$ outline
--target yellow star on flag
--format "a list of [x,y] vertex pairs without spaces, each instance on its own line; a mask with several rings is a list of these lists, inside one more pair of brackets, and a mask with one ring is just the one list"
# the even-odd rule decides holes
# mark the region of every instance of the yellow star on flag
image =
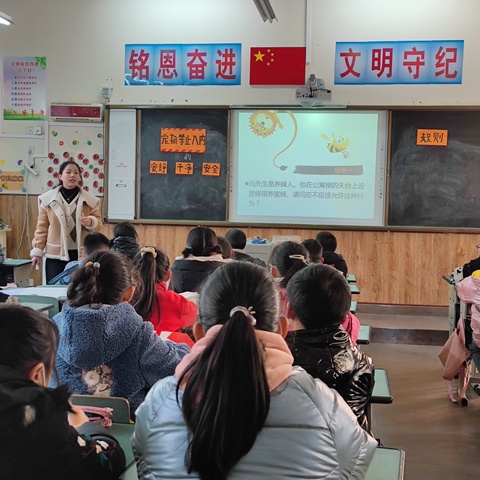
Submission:
[[262,61],[263,63],[263,57],[266,55],[262,53],[261,52],[259,49],[258,53],[254,54],[256,63],[258,61]]

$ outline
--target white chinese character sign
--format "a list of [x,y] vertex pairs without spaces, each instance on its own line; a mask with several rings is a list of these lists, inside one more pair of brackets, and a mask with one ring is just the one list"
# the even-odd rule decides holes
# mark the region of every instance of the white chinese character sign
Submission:
[[46,120],[46,57],[5,57],[3,61],[3,116],[4,120]]
[[204,85],[240,85],[241,77],[241,44],[164,44],[160,45],[150,44],[130,44],[125,46],[125,70],[124,81],[125,85],[187,85],[191,86]]
[[335,58],[335,84],[355,84],[359,85],[378,84],[462,84],[462,79],[464,40],[445,40],[443,41],[412,41],[390,42],[337,42]]

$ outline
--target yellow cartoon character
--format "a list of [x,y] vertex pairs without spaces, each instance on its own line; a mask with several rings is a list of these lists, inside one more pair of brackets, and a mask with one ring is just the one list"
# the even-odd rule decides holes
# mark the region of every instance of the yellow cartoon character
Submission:
[[349,157],[348,151],[346,150],[350,143],[349,139],[345,137],[340,133],[336,139],[334,131],[332,133],[332,137],[331,139],[326,135],[322,133],[321,137],[328,142],[327,147],[328,151],[332,153],[342,153],[345,159]]
[[249,120],[249,124],[252,131],[255,135],[262,137],[266,137],[274,133],[277,126],[281,129],[283,129],[283,126],[280,121],[277,115],[278,111],[257,110],[250,116]]

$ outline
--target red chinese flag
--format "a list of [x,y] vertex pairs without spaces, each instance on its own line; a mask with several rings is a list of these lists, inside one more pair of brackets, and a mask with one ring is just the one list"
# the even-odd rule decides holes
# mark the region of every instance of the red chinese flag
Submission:
[[251,49],[250,56],[250,85],[292,85],[294,86],[305,85],[306,79],[306,47],[256,47]]

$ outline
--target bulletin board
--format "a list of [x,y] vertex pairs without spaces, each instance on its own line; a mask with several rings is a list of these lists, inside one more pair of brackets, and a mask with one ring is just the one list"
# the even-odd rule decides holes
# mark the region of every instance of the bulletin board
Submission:
[[141,109],[139,190],[140,196],[140,219],[206,222],[227,221],[227,205],[228,151],[229,147],[228,134],[229,112],[227,108],[213,108],[181,109]]
[[388,209],[388,224],[392,226],[462,228],[480,228],[480,110],[405,110],[392,112]]
[[[56,122],[44,122],[44,133],[38,139],[33,136],[28,137],[17,134],[3,134],[1,141],[0,172],[0,194],[20,194],[39,195],[58,185],[58,173],[60,165],[67,160],[75,161],[82,169],[82,176],[85,189],[97,196],[104,196],[104,127],[102,123],[95,124]],[[26,169],[26,165],[30,165],[35,173],[31,173]],[[31,153],[27,154],[27,149],[32,149]]]
[[48,158],[42,162],[46,175],[45,179],[47,190],[58,184],[57,180],[59,167],[63,162],[68,160],[76,162],[82,169],[82,176],[84,189],[97,196],[103,196],[104,190],[104,129],[103,124],[86,124],[50,123],[48,134]]

